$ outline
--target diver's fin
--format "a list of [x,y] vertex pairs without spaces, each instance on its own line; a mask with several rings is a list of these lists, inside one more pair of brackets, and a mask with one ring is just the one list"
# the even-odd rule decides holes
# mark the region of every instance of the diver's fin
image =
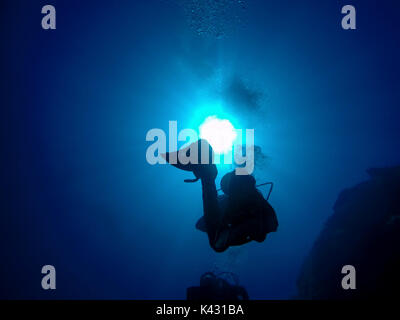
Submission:
[[[195,182],[202,178],[208,178],[215,179],[218,172],[216,167],[213,161],[214,157],[214,153],[212,148],[206,140],[201,139],[184,148],[179,150],[175,152],[167,152],[160,155],[170,164],[174,166],[179,169],[187,171],[191,171],[195,175],[195,179],[186,179],[185,182]],[[180,160],[183,154],[188,162],[187,164],[182,163]]]
[[178,153],[180,152],[178,151],[174,152],[169,152],[161,154],[162,157],[170,164],[174,166],[179,169],[181,169],[187,171],[193,171],[193,165],[189,164],[183,164],[179,162]]
[[187,183],[195,183],[196,182],[201,178],[197,177],[194,179],[185,179],[184,182]]
[[208,232],[207,231],[206,225],[204,217],[201,217],[197,222],[195,227],[200,231],[204,232]]
[[[205,139],[201,139],[184,148],[179,150],[180,151],[162,153],[161,156],[170,164],[174,166],[179,169],[187,171],[194,171],[198,168],[200,164],[213,164],[214,154],[213,150],[209,143]],[[188,161],[187,165],[180,161],[180,156],[184,155]],[[193,150],[196,154],[194,155],[190,155]],[[193,160],[193,163],[189,162]],[[193,159],[190,157],[193,156]]]

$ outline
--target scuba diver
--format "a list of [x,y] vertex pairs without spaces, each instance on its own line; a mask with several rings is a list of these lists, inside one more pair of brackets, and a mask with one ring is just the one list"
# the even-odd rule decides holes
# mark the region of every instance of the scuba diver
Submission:
[[[213,301],[218,300],[226,300],[233,301],[250,300],[246,289],[242,286],[240,286],[238,280],[234,274],[229,272],[225,272],[218,274],[211,272],[206,272],[201,276],[200,281],[200,286],[194,286],[187,288],[187,300],[198,301],[205,300],[209,300]],[[226,275],[227,275],[233,279],[235,283],[231,283],[225,279]]]
[[[204,215],[196,224],[197,229],[207,233],[211,248],[218,252],[223,252],[231,246],[238,246],[252,241],[263,242],[266,238],[267,233],[275,232],[279,224],[274,210],[268,202],[257,189],[255,178],[250,175],[236,175],[234,171],[226,174],[221,181],[221,187],[224,195],[218,197],[215,181],[218,173],[217,168],[213,161],[213,149],[206,140],[201,139],[187,147],[176,152],[162,154],[163,158],[169,163],[182,170],[193,172],[196,178],[185,180],[185,182],[193,182],[201,180],[203,201],[203,211]],[[181,161],[182,156],[186,157],[185,161]],[[186,161],[189,157],[191,161]]]

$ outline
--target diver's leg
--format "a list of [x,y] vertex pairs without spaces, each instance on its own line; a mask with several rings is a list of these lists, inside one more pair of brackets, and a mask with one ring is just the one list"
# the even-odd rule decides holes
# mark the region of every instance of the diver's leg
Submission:
[[[190,162],[187,164],[180,163],[179,161],[173,165],[181,169],[193,172],[196,178],[196,180],[201,179],[202,186],[203,208],[206,229],[211,247],[215,250],[218,251],[215,247],[215,242],[221,225],[220,220],[221,215],[217,195],[215,180],[218,173],[217,169],[213,161],[213,150],[209,143],[205,140],[201,139],[191,145],[187,148],[179,151],[185,155],[189,152],[191,157],[193,156],[196,161],[195,163]],[[169,163],[171,158],[169,152],[161,156],[163,156]],[[179,154],[174,156],[179,160]],[[197,154],[193,154],[190,152],[197,152]]]
[[221,249],[215,247],[219,230],[221,226],[221,215],[220,208],[218,203],[217,192],[215,182],[213,177],[204,177],[201,179],[202,187],[203,207],[204,215],[209,242],[212,248],[217,251],[221,251]]

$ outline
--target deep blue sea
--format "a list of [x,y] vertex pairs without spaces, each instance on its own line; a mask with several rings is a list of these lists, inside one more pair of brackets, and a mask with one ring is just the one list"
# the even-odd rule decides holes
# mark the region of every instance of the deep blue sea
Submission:
[[[400,38],[399,1],[342,1],[244,0],[240,1],[160,0],[138,1],[16,0],[0,2],[1,133],[2,140],[0,258],[1,298],[50,299],[186,299],[186,287],[197,285],[202,274],[208,271],[228,271],[236,274],[252,299],[290,299],[296,295],[296,280],[303,262],[326,220],[332,213],[332,207],[340,191],[367,179],[366,169],[400,164]],[[206,117],[214,115],[229,120],[237,128],[253,128],[258,152],[254,174],[258,183],[275,182],[269,203],[275,208],[280,224],[278,231],[269,235],[264,243],[254,242],[219,253],[212,252],[205,234],[195,229],[195,223],[202,215],[201,185],[183,183],[191,174],[166,165],[150,165],[146,160],[147,132],[156,127],[168,132],[169,121],[177,121],[178,130],[189,128],[197,130]],[[57,290],[45,291],[40,287],[42,265],[54,265],[57,272]],[[357,9],[357,30],[343,30],[341,7],[351,3]],[[41,7],[51,3],[57,10],[57,30],[43,30]],[[221,167],[216,184],[228,168]]]

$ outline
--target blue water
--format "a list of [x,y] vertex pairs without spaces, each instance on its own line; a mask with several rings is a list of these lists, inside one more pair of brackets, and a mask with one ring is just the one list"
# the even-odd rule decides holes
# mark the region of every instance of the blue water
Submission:
[[[365,170],[370,167],[399,164],[400,81],[399,4],[395,1],[350,1],[357,8],[357,30],[344,31],[341,27],[343,1],[243,1],[226,11],[224,18],[214,18],[209,5],[205,14],[190,16],[191,6],[195,1],[117,1],[20,1],[1,2],[1,128],[4,145],[1,175],[3,200],[1,206],[1,298],[65,298],[184,299],[187,287],[198,284],[200,275],[206,271],[219,270],[235,272],[252,299],[288,299],[296,294],[296,279],[302,263],[327,218],[340,191],[367,178]],[[280,224],[278,232],[268,236],[264,244],[254,243],[219,254],[212,251],[204,234],[193,228],[202,213],[201,184],[184,184],[183,179],[192,177],[169,166],[151,166],[146,161],[146,132],[153,128],[168,129],[168,120],[178,120],[178,129],[196,128],[211,114],[229,119],[238,128],[255,128],[255,141],[264,156],[254,172],[258,182],[272,181],[276,184],[269,200],[276,210]],[[57,9],[57,30],[41,30],[41,7],[49,2]],[[41,266],[54,265],[57,271],[57,290],[48,292],[41,289]]]

